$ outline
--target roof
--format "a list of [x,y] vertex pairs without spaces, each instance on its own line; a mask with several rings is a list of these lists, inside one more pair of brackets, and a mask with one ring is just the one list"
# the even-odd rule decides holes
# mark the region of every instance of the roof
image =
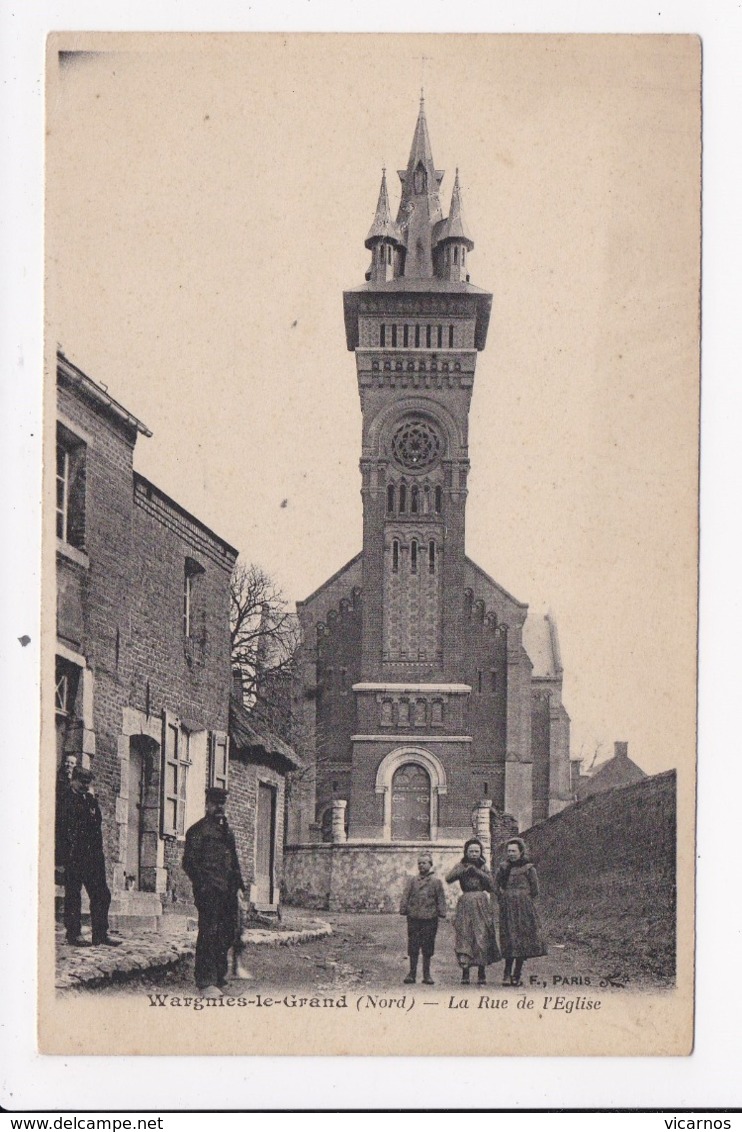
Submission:
[[57,353],[57,380],[65,380],[75,387],[89,401],[119,423],[146,437],[152,437],[152,431],[109,394],[106,388],[92,379],[67,358],[59,347]]
[[257,729],[253,724],[250,712],[235,697],[231,695],[229,709],[229,732],[233,750],[239,757],[240,753],[269,759],[278,763],[281,770],[285,772],[298,769],[301,763],[293,749],[275,734],[266,728]]
[[434,244],[449,239],[461,241],[468,245],[469,250],[473,249],[474,245],[463,219],[458,169],[457,168],[452,194],[450,210],[447,218],[437,223],[433,235]]
[[386,179],[386,170],[382,174],[382,180],[374,220],[365,242],[365,247],[370,247],[378,239],[387,239],[401,244],[401,234],[397,225],[392,219],[388,195]]
[[523,626],[523,645],[533,665],[533,678],[556,678],[562,675],[562,666],[555,620],[550,613],[538,613],[530,612]]
[[211,540],[222,548],[227,554],[235,560],[239,553],[238,549],[234,547],[223,539],[210,528],[156,485],[151,482],[136,470],[133,474],[135,489],[139,484],[150,499],[153,492],[167,507],[198,528]]

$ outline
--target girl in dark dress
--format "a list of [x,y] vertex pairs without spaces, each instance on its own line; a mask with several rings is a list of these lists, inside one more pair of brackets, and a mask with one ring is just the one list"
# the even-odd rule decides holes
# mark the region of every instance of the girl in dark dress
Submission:
[[493,911],[490,895],[494,888],[491,874],[484,861],[482,844],[476,837],[465,842],[463,859],[449,873],[446,878],[447,884],[459,882],[462,892],[457,905],[454,924],[455,932],[455,950],[462,973],[462,984],[468,985],[470,981],[470,966],[478,966],[478,985],[486,984],[486,966],[501,959],[497,944]]
[[508,841],[506,847],[506,860],[501,863],[497,871],[495,883],[500,910],[500,942],[506,962],[502,985],[522,986],[521,977],[524,959],[544,955],[547,950],[534,900],[540,894],[535,866],[527,858],[526,846],[519,837]]

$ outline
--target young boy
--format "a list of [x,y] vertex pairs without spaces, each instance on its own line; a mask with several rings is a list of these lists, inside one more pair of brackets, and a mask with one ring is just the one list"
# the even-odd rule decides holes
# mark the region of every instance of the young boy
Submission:
[[410,970],[404,981],[407,985],[416,983],[418,957],[421,951],[423,960],[423,984],[434,985],[430,972],[430,962],[433,955],[439,919],[446,917],[446,899],[442,881],[433,876],[433,863],[431,853],[422,850],[418,857],[418,876],[408,878],[400,905],[400,914],[407,917],[408,947]]

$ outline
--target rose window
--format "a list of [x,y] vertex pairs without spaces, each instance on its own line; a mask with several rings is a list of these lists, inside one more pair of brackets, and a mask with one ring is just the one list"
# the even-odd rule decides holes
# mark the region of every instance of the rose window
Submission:
[[392,441],[392,449],[395,459],[404,467],[413,470],[418,470],[430,467],[440,455],[441,441],[439,434],[430,424],[422,420],[409,420],[400,425],[395,432]]

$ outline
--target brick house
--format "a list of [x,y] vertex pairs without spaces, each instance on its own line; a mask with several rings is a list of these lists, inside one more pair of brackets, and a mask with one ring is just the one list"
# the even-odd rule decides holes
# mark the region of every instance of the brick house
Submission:
[[[570,804],[569,718],[562,700],[562,664],[554,618],[535,614],[465,554],[469,413],[478,352],[485,349],[493,296],[470,283],[468,258],[474,246],[463,219],[459,179],[455,177],[448,216],[443,215],[439,191],[444,173],[435,167],[422,100],[408,162],[401,174],[401,201],[394,221],[384,173],[375,216],[366,241],[372,260],[364,284],[344,293],[345,339],[355,358],[362,414],[361,491],[363,506],[363,550],[297,607],[304,637],[300,660],[301,732],[314,759],[314,774],[304,776],[302,797],[290,816],[287,861],[294,887],[307,899],[314,874],[333,877],[334,891],[317,895],[331,907],[372,906],[376,895],[412,867],[420,842],[438,850],[438,864],[455,857],[474,825],[489,840],[490,813],[512,815],[522,830]],[[353,858],[354,893],[340,891],[340,859]],[[319,842],[334,856],[329,867]],[[361,875],[368,897],[358,892]]]
[[261,723],[258,731],[254,716],[246,709],[238,696],[232,695],[229,709],[230,767],[229,787],[230,797],[230,820],[235,833],[242,872],[250,902],[258,909],[274,909],[280,904],[282,878],[285,819],[286,775],[298,769],[299,763],[292,749],[281,739]]
[[228,742],[230,685],[229,580],[238,551],[132,468],[137,437],[152,435],[145,426],[60,352],[57,358],[56,511],[57,554],[56,727],[57,767],[67,753],[92,769],[103,816],[104,844],[115,915],[156,917],[168,906],[191,901],[191,887],[180,866],[186,828],[204,815],[204,787],[225,782],[229,774]]
[[572,760],[572,789],[575,800],[581,800],[594,794],[620,787],[632,785],[645,779],[648,775],[628,756],[628,742],[617,740],[614,744],[614,753],[612,757],[596,765],[583,774],[582,768],[583,760]]

